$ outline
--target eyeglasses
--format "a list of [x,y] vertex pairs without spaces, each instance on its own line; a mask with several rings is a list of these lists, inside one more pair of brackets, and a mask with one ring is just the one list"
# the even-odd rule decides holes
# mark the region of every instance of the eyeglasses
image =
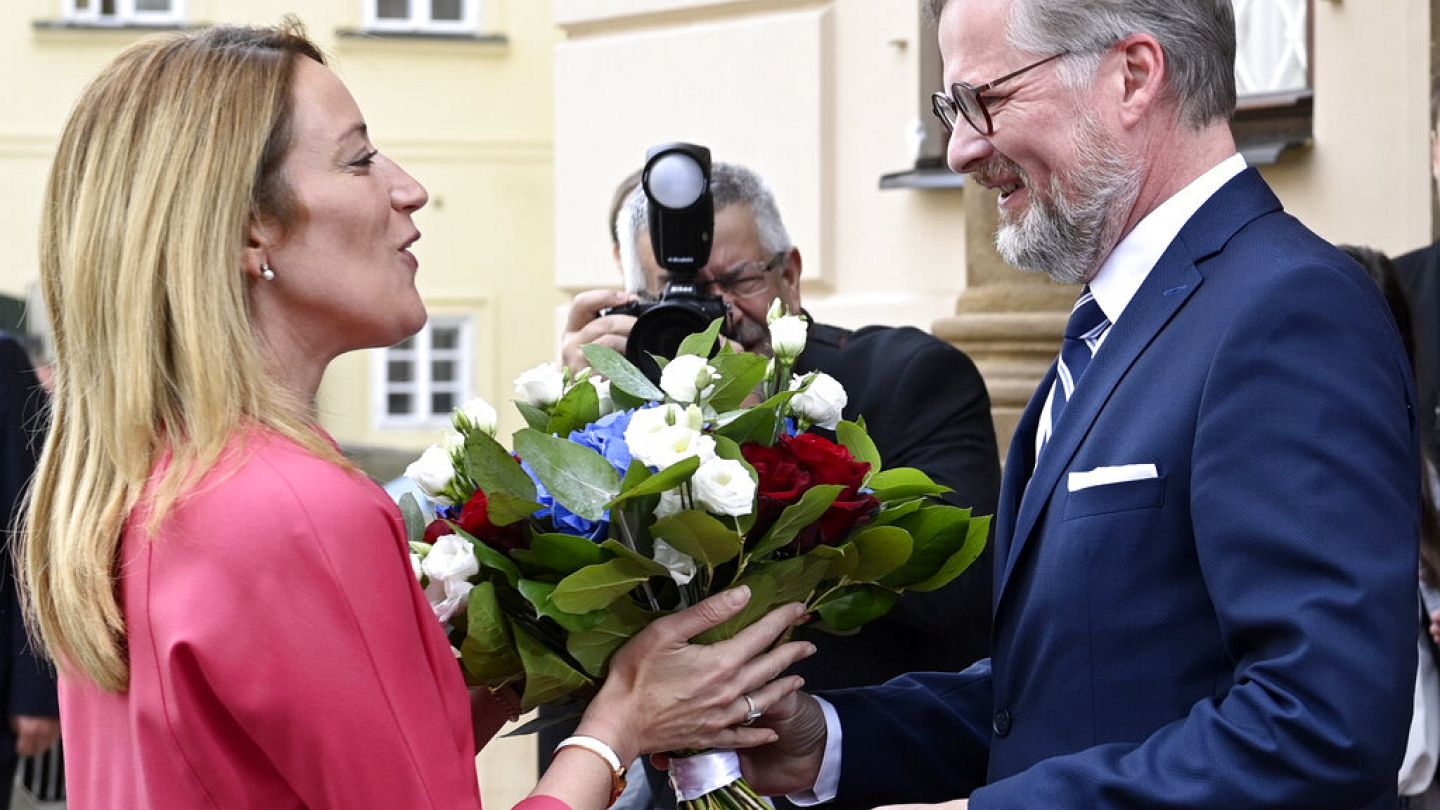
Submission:
[[735,299],[749,299],[769,291],[768,274],[781,265],[789,251],[778,251],[768,261],[763,263],[756,261],[740,263],[723,272],[720,276],[707,281],[700,281],[701,289],[711,289],[714,294],[727,295]]
[[1031,70],[1068,54],[1069,51],[1058,53],[979,86],[975,86],[962,82],[952,83],[949,93],[937,92],[932,94],[932,112],[946,125],[947,132],[953,132],[958,117],[962,116],[980,134],[988,137],[994,134],[992,119],[982,94],[990,91],[999,85]]

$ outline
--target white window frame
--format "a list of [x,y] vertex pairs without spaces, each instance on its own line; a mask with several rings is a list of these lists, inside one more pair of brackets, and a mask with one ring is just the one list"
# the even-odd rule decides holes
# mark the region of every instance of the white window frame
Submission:
[[169,0],[169,10],[161,12],[136,10],[136,0],[115,0],[115,14],[103,16],[100,12],[103,0],[88,0],[88,8],[78,8],[78,0],[63,0],[63,15],[66,20],[96,25],[171,25],[185,21],[185,0]]
[[364,26],[367,30],[381,32],[438,33],[473,33],[479,30],[481,0],[461,0],[461,19],[457,21],[446,20],[440,21],[430,19],[431,0],[410,0],[410,16],[404,19],[379,18],[378,13],[378,0],[361,0],[363,8]]
[[[1243,0],[1237,4],[1237,87],[1242,97],[1307,91],[1311,89],[1312,41],[1310,31],[1313,2],[1309,0]],[[1261,48],[1270,61],[1259,61],[1260,54],[1247,53],[1247,46]],[[1294,80],[1284,81],[1297,66],[1302,76],[1298,84]]]
[[[396,349],[388,348],[374,352],[372,395],[375,410],[377,427],[384,429],[434,429],[449,424],[450,412],[435,414],[430,412],[432,395],[438,388],[432,378],[432,362],[437,359],[432,346],[432,336],[436,327],[457,329],[457,343],[450,357],[456,364],[457,374],[454,382],[455,406],[460,406],[473,395],[474,361],[472,349],[473,319],[467,315],[432,315],[424,328],[413,337],[408,353],[413,364],[413,380],[393,383],[389,378],[389,363]],[[389,396],[392,392],[411,394],[413,409],[410,414],[392,414],[389,410]]]

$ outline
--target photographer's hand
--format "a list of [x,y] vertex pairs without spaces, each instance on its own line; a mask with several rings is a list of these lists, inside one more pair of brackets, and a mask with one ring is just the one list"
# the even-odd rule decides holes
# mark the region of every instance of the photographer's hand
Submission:
[[622,291],[608,290],[590,290],[579,294],[573,299],[561,345],[561,362],[574,373],[590,366],[583,353],[583,346],[597,342],[623,354],[632,327],[636,320],[633,316],[619,314],[604,316],[599,315],[600,310],[622,305],[634,299],[633,295]]

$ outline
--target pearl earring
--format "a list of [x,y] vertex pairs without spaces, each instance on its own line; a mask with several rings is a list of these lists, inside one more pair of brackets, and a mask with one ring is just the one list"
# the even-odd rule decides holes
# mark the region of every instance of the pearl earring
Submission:
[[260,274],[263,279],[267,281],[272,281],[276,278],[273,269],[269,266],[268,262],[262,262],[261,272]]

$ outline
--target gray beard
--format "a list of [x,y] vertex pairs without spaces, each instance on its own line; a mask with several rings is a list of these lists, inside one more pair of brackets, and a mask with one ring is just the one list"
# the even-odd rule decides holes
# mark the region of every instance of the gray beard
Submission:
[[1036,194],[1025,177],[1031,195],[1030,206],[1019,222],[1005,222],[996,235],[997,250],[1008,263],[1026,272],[1042,272],[1061,284],[1088,282],[1117,242],[1125,218],[1138,195],[1142,172],[1103,132],[1090,116],[1084,116],[1074,125],[1078,146],[1078,168],[1069,174],[1051,176],[1048,200]]

